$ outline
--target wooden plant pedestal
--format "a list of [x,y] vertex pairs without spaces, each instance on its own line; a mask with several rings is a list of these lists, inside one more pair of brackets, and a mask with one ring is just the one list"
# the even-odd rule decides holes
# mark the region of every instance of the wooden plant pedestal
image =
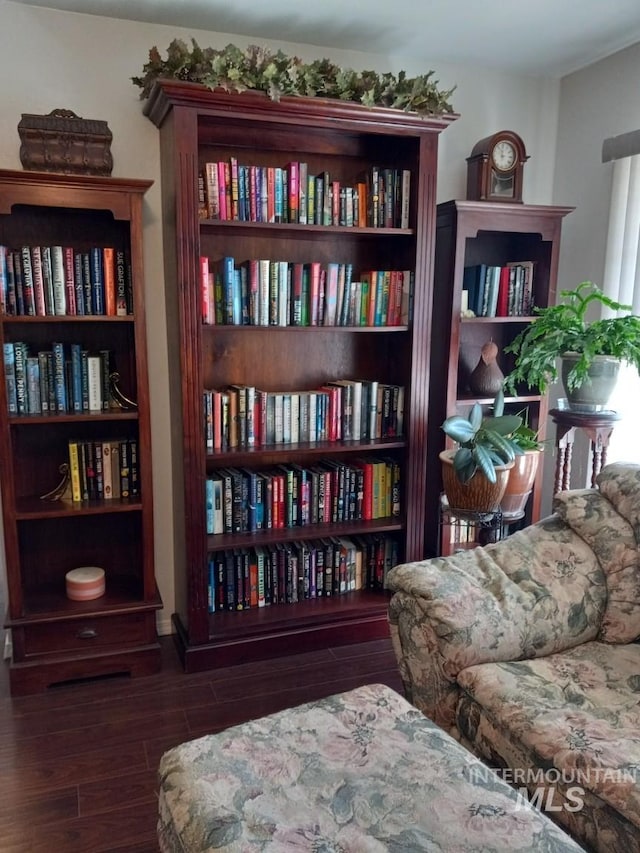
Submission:
[[556,445],[557,453],[554,488],[554,493],[570,488],[573,445],[577,428],[582,430],[590,440],[592,456],[591,479],[591,487],[595,488],[597,475],[606,463],[607,449],[615,424],[622,416],[613,410],[594,413],[581,413],[563,409],[551,409],[549,413],[556,426]]

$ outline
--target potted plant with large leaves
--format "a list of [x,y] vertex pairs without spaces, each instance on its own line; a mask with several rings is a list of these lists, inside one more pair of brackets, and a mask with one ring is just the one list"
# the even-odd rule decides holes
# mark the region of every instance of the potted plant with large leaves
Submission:
[[443,432],[458,444],[457,449],[441,451],[440,458],[442,463],[443,485],[449,505],[453,510],[482,513],[496,512],[499,508],[514,459],[523,452],[511,436],[523,423],[522,416],[504,414],[504,396],[501,390],[495,398],[492,416],[485,416],[481,405],[475,402],[467,418],[457,415],[447,418],[442,425]]
[[[622,304],[606,296],[597,285],[585,280],[575,290],[560,290],[560,302],[556,305],[535,309],[537,316],[534,322],[517,335],[505,351],[515,353],[515,367],[505,380],[505,388],[514,392],[519,382],[545,393],[550,384],[559,380],[558,362],[561,361],[561,377],[570,408],[576,411],[591,412],[604,410],[617,379],[620,362],[631,363],[640,372],[640,317],[633,314],[631,306]],[[595,306],[618,312],[619,316],[587,320],[587,311]]]

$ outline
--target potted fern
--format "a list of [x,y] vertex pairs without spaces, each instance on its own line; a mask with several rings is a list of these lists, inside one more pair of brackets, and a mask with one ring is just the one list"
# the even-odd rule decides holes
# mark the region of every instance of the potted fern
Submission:
[[[584,281],[573,290],[561,290],[559,304],[536,309],[537,318],[512,341],[505,351],[515,353],[515,368],[505,379],[505,389],[514,392],[519,382],[545,393],[549,385],[561,378],[570,408],[576,411],[591,412],[604,409],[617,379],[620,362],[631,363],[640,372],[640,317],[633,314],[631,306],[622,304],[606,296],[597,285],[590,281]],[[587,311],[594,306],[618,312],[619,316],[587,320]],[[557,367],[561,360],[560,375]]]
[[445,450],[440,453],[444,490],[451,509],[482,513],[496,512],[499,508],[515,458],[523,452],[512,436],[524,424],[521,415],[504,415],[504,393],[500,391],[494,401],[493,416],[485,416],[480,404],[476,402],[467,417],[456,415],[447,418],[442,425],[443,432],[459,445],[454,450]]

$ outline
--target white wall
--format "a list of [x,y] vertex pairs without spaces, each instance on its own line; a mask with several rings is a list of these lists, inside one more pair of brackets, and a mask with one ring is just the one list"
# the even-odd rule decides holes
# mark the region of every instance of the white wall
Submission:
[[[553,203],[573,205],[577,208],[564,222],[559,274],[559,288],[572,288],[585,279],[601,284],[603,277],[613,162],[602,164],[602,142],[609,137],[640,129],[640,43],[566,77],[561,81],[555,176],[552,198]],[[584,487],[589,476],[586,438],[578,434],[572,469],[572,486]],[[634,423],[623,422],[614,429],[618,438],[625,429],[630,438],[634,438]],[[545,473],[549,486],[544,493],[550,495],[550,473],[547,466]],[[636,451],[633,461],[640,462],[640,452]]]
[[[56,108],[70,109],[83,118],[106,120],[113,134],[114,175],[155,180],[155,184],[146,196],[144,240],[153,446],[156,573],[165,608],[160,617],[160,631],[169,631],[174,599],[173,565],[174,537],[171,503],[171,489],[176,488],[168,462],[170,433],[167,351],[160,212],[160,173],[157,129],[143,115],[138,90],[129,79],[141,73],[150,48],[156,44],[163,54],[173,38],[196,38],[201,47],[221,47],[231,41],[239,46],[263,42],[258,33],[254,39],[53,11],[0,0],[0,115],[0,168],[20,169],[18,126],[22,113],[45,114]],[[531,159],[525,166],[524,198],[527,203],[574,203],[574,186],[554,186],[554,165],[558,116],[559,83],[546,79],[514,76],[475,68],[440,64],[432,57],[362,54],[283,43],[266,43],[274,49],[279,47],[308,61],[325,56],[346,67],[397,72],[403,68],[411,77],[434,68],[443,89],[458,85],[451,102],[462,117],[441,135],[438,199],[464,198],[466,186],[466,159],[476,141],[502,128],[512,129],[522,136]]]

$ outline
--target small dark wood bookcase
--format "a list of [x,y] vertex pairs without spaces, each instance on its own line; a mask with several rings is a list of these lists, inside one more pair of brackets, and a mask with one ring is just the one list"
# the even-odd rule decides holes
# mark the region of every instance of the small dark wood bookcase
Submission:
[[[567,207],[468,201],[450,201],[437,205],[433,329],[430,352],[432,380],[429,409],[427,478],[432,487],[428,491],[426,519],[426,549],[428,557],[441,553],[437,524],[433,521],[440,515],[440,490],[436,485],[442,482],[438,452],[445,448],[445,436],[440,427],[447,416],[466,413],[477,399],[488,408],[494,398],[478,397],[469,390],[468,379],[479,359],[481,347],[488,341],[494,341],[499,348],[498,364],[506,376],[513,367],[513,357],[503,350],[533,318],[530,304],[522,314],[512,307],[506,316],[461,316],[463,287],[466,283],[465,269],[482,265],[498,267],[524,262],[532,269],[531,292],[533,305],[543,307],[555,303],[559,252],[562,220],[574,209]],[[548,397],[521,386],[515,396],[506,397],[506,410],[514,413],[526,411],[529,423],[543,441],[547,437]],[[539,466],[537,477],[521,525],[533,523],[540,517],[543,468]]]
[[[177,612],[174,617],[178,647],[186,669],[191,671],[337,644],[347,644],[386,635],[388,598],[384,590],[361,589],[344,594],[229,612],[208,612],[208,559],[224,550],[284,545],[310,539],[388,534],[397,538],[399,559],[415,560],[423,555],[427,443],[435,195],[438,135],[456,116],[434,118],[337,101],[286,97],[276,104],[261,93],[230,94],[187,83],[158,80],[145,107],[145,113],[160,131],[166,283],[172,359],[172,417],[175,421],[174,468],[182,478],[183,492],[176,500],[176,525],[184,540],[176,556]],[[380,269],[412,270],[414,280],[410,321],[396,326],[271,326],[202,324],[200,256],[215,264],[228,255],[241,264],[253,258],[304,264],[337,262],[353,264],[354,274]],[[205,479],[220,467],[262,469],[281,464],[305,465],[389,456],[400,465],[401,514],[397,516],[231,534],[206,534]],[[203,390],[241,384],[276,392],[311,389],[338,379],[375,380],[405,387],[403,435],[378,440],[284,444],[206,452],[203,430]],[[208,163],[233,159],[248,166],[280,168],[303,161],[311,175],[330,173],[332,181],[352,186],[375,166],[410,173],[408,220],[405,227],[229,220],[199,216],[199,179]]]
[[[147,369],[142,242],[142,205],[150,181],[0,170],[0,246],[34,257],[34,247],[48,254],[55,247],[65,247],[74,256],[93,253],[103,259],[105,247],[119,253],[128,302],[126,313],[77,315],[67,302],[63,309],[17,313],[8,303],[0,317],[0,338],[6,373],[8,356],[24,344],[24,352],[34,357],[59,345],[63,356],[55,388],[71,387],[71,370],[67,364],[73,344],[94,355],[109,351],[102,363],[119,375],[118,389],[134,405],[123,408],[109,407],[107,376],[102,375],[102,410],[43,408],[37,387],[29,389],[28,410],[12,410],[9,380],[0,383],[0,470],[9,602],[6,624],[12,631],[13,654],[10,667],[12,693],[36,692],[53,683],[120,672],[143,675],[160,669],[160,650],[154,621],[161,603],[154,576],[154,552],[150,423]],[[60,466],[69,462],[69,441],[91,448],[119,445],[138,448],[138,485],[135,496],[105,499],[98,486],[89,499],[73,500],[69,490],[59,500],[42,498],[61,482]],[[86,566],[101,567],[105,572],[105,594],[93,600],[69,600],[64,579],[68,570]],[[8,284],[5,277],[2,290],[6,301]]]

